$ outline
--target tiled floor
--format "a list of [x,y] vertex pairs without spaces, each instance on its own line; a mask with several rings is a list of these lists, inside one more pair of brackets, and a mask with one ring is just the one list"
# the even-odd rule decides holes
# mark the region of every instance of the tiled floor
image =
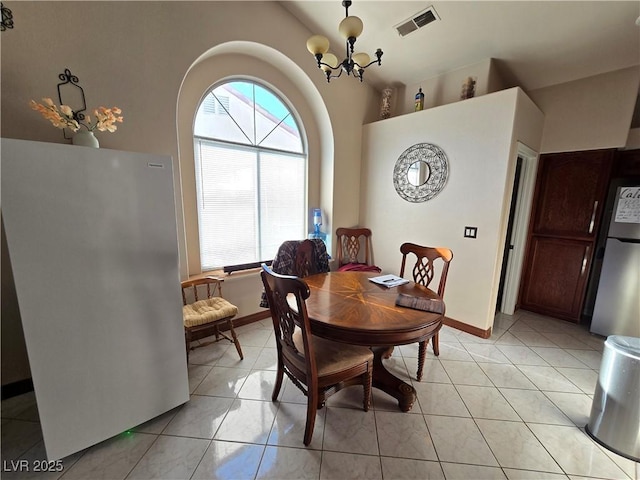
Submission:
[[306,399],[288,380],[277,404],[270,401],[275,372],[275,351],[270,318],[238,329],[245,359],[240,362],[233,346],[227,343],[211,344],[191,352],[189,369],[191,402],[132,430],[65,459],[63,472],[44,475],[10,472],[13,459],[40,460],[45,458],[34,397],[31,393],[2,402],[2,478],[92,479],[358,479],[582,479],[586,478],[639,479],[640,466],[597,445],[585,432],[600,364],[603,339],[589,334],[583,327],[521,311],[514,317],[497,316],[493,337],[485,340],[445,327],[440,335],[440,357],[429,354],[422,383],[412,379],[417,367],[417,345],[398,347],[387,367],[414,384],[419,398],[410,413],[401,413],[392,399],[374,388],[373,409],[366,413],[361,408],[361,387],[350,387],[333,396],[319,413],[312,443],[308,449],[302,445]]

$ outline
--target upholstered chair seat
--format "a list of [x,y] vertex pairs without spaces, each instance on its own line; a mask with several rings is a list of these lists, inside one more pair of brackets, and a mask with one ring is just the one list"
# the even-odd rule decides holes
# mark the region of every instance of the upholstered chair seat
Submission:
[[[319,377],[329,376],[345,370],[355,365],[367,362],[373,362],[373,354],[370,348],[343,344],[328,340],[312,335],[311,339],[316,358],[316,365]],[[298,351],[304,354],[304,347],[301,329],[297,329],[292,338]],[[305,366],[299,361],[299,368],[304,370]],[[298,357],[293,357],[291,361],[298,361]]]
[[[214,277],[203,277],[182,282],[183,318],[187,359],[192,348],[191,342],[200,339],[215,335],[216,342],[224,338],[234,344],[239,356],[243,359],[242,350],[234,328],[233,319],[238,314],[238,308],[222,297],[222,287],[223,279]],[[225,334],[222,327],[229,331],[230,335]],[[200,299],[201,295],[205,298]]]
[[215,297],[210,299],[200,300],[192,304],[183,306],[183,320],[185,326],[190,327],[206,324],[237,315],[238,311],[237,307],[221,297]]
[[282,386],[284,375],[307,396],[307,415],[303,443],[308,446],[311,442],[314,428],[317,410],[323,408],[328,397],[342,388],[357,384],[363,386],[363,411],[369,410],[371,396],[373,363],[373,354],[370,348],[336,342],[317,337],[311,333],[311,324],[306,308],[306,301],[311,293],[308,286],[303,280],[295,276],[276,274],[263,263],[261,275],[272,318],[277,354],[277,372],[271,400],[276,401]]

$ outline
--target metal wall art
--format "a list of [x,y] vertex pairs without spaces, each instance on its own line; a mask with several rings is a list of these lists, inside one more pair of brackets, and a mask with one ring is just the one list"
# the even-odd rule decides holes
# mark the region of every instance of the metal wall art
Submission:
[[406,201],[416,203],[427,201],[437,195],[445,186],[448,176],[448,160],[444,151],[436,145],[428,143],[419,143],[410,147],[401,154],[395,165],[393,176],[393,180],[396,191]]
[[9,8],[5,7],[3,3],[0,3],[1,19],[0,27],[0,31],[4,31],[7,29],[13,29],[14,27],[13,16],[12,12]]
[[[86,102],[83,88],[78,84],[79,80],[77,76],[73,75],[67,67],[63,73],[59,74],[59,79],[63,81],[57,84],[58,98],[61,105],[64,104],[71,106],[73,113],[73,119],[79,122],[83,121],[85,118],[84,112],[86,109]],[[65,139],[73,138],[67,136],[66,129],[63,129],[63,135]],[[63,101],[63,96],[67,97],[66,101]],[[64,90],[65,95],[62,94]]]

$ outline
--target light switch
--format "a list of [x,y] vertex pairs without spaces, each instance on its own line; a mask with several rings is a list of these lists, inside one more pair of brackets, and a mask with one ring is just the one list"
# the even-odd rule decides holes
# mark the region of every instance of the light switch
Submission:
[[465,226],[464,235],[465,238],[477,238],[477,227],[475,227]]

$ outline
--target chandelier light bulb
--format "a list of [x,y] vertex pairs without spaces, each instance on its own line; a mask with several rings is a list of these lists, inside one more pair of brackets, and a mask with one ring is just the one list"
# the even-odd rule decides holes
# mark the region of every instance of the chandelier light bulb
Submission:
[[326,65],[321,65],[321,69],[326,72],[331,70],[337,68],[338,64],[338,60],[336,56],[334,54],[330,53],[325,53],[322,59],[322,62],[328,64]]
[[328,39],[321,35],[312,35],[307,41],[307,48],[310,53],[314,55],[319,54],[325,54],[329,49],[330,44]]
[[346,39],[353,37],[356,38],[362,33],[363,29],[363,22],[359,17],[355,16],[349,16],[344,18],[339,25],[339,31],[342,36]]
[[367,66],[370,62],[370,56],[366,53],[364,53],[360,52],[353,55],[352,60],[355,62],[354,69],[358,70]]

